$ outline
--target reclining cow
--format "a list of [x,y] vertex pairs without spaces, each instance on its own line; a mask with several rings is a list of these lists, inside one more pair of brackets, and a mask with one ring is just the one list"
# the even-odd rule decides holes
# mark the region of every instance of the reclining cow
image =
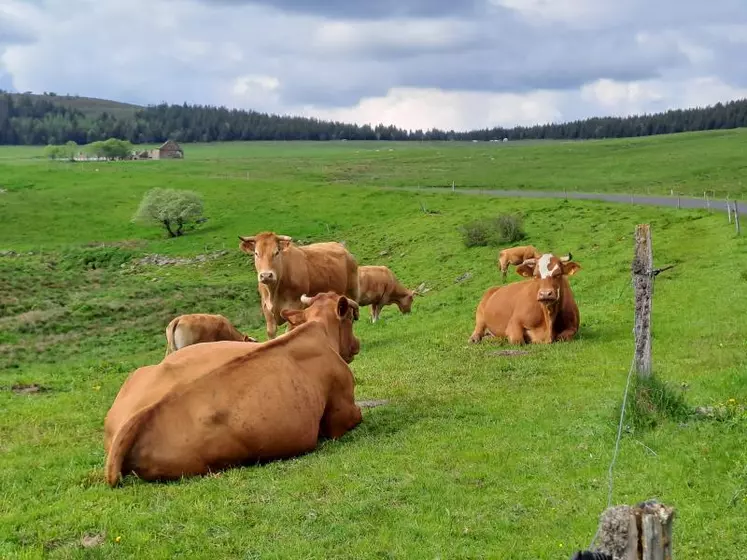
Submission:
[[213,342],[225,340],[230,340],[244,342],[258,342],[255,338],[246,335],[237,330],[226,317],[218,314],[183,314],[171,320],[166,329],[166,335],[167,343],[166,356],[188,345],[205,342]]
[[360,343],[353,333],[353,323],[358,313],[357,303],[332,292],[305,299],[309,307],[302,310],[283,310],[283,316],[295,326],[293,330],[269,342],[253,345],[230,341],[215,342],[189,346],[167,357],[160,364],[137,369],[124,383],[105,420],[106,480],[113,487],[122,476],[132,472],[144,480],[169,480],[198,475],[240,465],[296,456],[315,450],[319,437],[338,438],[362,422],[361,410],[354,402],[354,377],[348,365],[359,351]]
[[579,312],[567,277],[576,273],[581,267],[568,256],[559,258],[547,252],[538,259],[529,259],[517,267],[517,272],[528,279],[502,286],[492,287],[485,292],[477,308],[475,329],[469,340],[470,343],[479,343],[487,333],[499,338],[507,338],[510,344],[535,343],[547,343],[570,340],[579,329]]
[[411,313],[412,301],[417,292],[408,289],[402,285],[391,270],[385,266],[359,266],[358,270],[360,287],[358,303],[361,307],[371,305],[371,319],[373,323],[377,321],[384,305],[396,304],[402,314]]
[[498,264],[501,272],[503,282],[506,282],[508,268],[510,264],[515,266],[519,265],[528,259],[536,259],[541,257],[541,253],[539,253],[535,247],[531,245],[519,246],[504,249],[499,252]]
[[356,259],[341,243],[333,242],[316,243],[300,247],[294,244],[291,237],[270,232],[264,232],[250,237],[238,236],[241,241],[240,249],[247,254],[253,256],[258,279],[258,290],[260,295],[262,311],[266,321],[267,334],[269,339],[275,338],[278,326],[285,324],[287,320],[280,314],[283,309],[301,309],[300,295],[313,296],[317,294],[330,291],[343,295],[357,302],[359,294],[358,265]]

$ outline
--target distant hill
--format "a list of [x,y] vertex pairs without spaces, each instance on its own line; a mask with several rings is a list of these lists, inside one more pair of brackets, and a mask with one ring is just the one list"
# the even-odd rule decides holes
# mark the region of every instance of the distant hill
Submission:
[[60,95],[53,93],[34,94],[30,92],[25,93],[10,93],[11,98],[18,99],[24,96],[29,97],[34,100],[43,100],[64,107],[79,111],[87,117],[95,118],[104,112],[106,112],[118,118],[133,118],[136,112],[144,107],[132,104],[96,98],[79,96]]
[[157,143],[170,139],[180,142],[242,141],[265,140],[288,141],[368,140],[485,141],[541,139],[556,140],[574,140],[647,136],[692,131],[747,127],[747,99],[718,103],[712,106],[671,110],[665,112],[624,117],[594,117],[570,122],[540,124],[528,127],[496,127],[461,132],[437,130],[407,130],[389,125],[360,125],[295,116],[285,116],[213,106],[163,103],[146,107],[102,99],[54,94],[8,93],[0,91],[0,145],[30,145],[61,144],[71,141],[82,144],[113,138],[128,140],[134,144]]

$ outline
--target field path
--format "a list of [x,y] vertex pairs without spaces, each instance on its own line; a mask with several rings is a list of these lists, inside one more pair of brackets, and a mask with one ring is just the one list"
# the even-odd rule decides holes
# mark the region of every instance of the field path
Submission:
[[[611,194],[607,193],[562,192],[544,191],[483,189],[471,188],[458,188],[454,190],[448,187],[374,187],[383,190],[396,191],[453,193],[499,197],[580,199],[632,204],[638,204],[673,207],[678,207],[678,197]],[[701,198],[685,197],[679,197],[680,208],[691,209],[711,209],[724,212],[728,211],[725,199],[711,199],[707,201]],[[747,201],[738,200],[737,203],[741,211],[747,211]]]

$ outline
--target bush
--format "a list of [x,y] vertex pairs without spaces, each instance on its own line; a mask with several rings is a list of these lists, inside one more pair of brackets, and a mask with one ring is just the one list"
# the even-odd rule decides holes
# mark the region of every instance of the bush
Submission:
[[164,227],[171,238],[183,235],[183,227],[189,223],[199,221],[203,212],[203,202],[200,196],[192,191],[156,188],[146,192],[132,221],[145,224],[156,224]]
[[104,247],[86,248],[70,248],[62,252],[59,265],[62,270],[77,270],[82,269],[89,270],[118,267],[130,261],[137,253],[133,251],[117,247],[103,246]]
[[526,237],[526,233],[524,232],[521,217],[517,215],[507,214],[503,214],[493,218],[486,218],[475,220],[461,226],[460,230],[462,234],[464,243],[466,247],[485,246],[490,245],[495,246],[518,241]]

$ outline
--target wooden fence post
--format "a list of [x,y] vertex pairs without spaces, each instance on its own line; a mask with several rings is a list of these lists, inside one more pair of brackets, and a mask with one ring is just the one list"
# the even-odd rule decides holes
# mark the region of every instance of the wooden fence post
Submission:
[[728,223],[730,224],[732,223],[731,208],[731,204],[727,195],[726,199],[726,203],[728,218]]
[[708,196],[707,191],[704,191],[704,198],[706,202],[707,209],[710,211],[711,211],[710,202],[710,200]]
[[680,193],[678,193],[677,200],[677,208],[679,209],[681,208],[681,204],[680,197],[681,197]]
[[652,363],[651,340],[651,311],[653,287],[653,258],[651,233],[649,224],[638,224],[635,231],[635,251],[632,266],[633,281],[635,293],[635,320],[634,324],[635,354],[634,361],[636,370],[640,378],[647,378],[651,376]]
[[741,233],[738,205],[736,199],[734,202],[734,218],[736,227],[736,231],[737,235],[740,235]]
[[[595,551],[586,551],[586,553],[592,552],[607,558],[619,558],[623,560],[673,560],[672,528],[675,512],[674,508],[654,501],[640,503],[634,506],[622,505],[609,507],[600,517],[597,546]],[[571,559],[584,558],[584,553],[579,551]]]

